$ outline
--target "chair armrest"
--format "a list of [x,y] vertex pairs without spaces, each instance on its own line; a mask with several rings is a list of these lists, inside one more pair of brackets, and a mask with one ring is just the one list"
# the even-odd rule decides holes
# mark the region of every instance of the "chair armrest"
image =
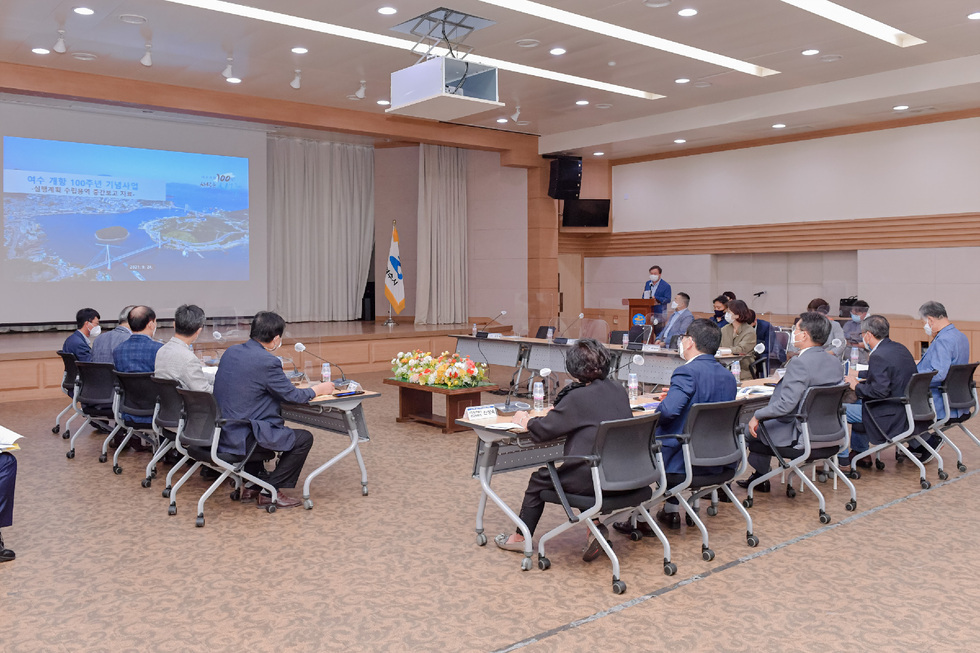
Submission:
[[903,404],[908,404],[908,398],[904,396],[899,397],[890,397],[878,399],[867,400],[863,401],[864,405],[873,405],[890,402],[895,402]]
[[551,480],[564,510],[570,522],[574,522],[578,520],[576,515],[573,513],[568,501],[559,477],[558,476],[554,461],[548,461],[547,466]]
[[661,435],[657,435],[655,436],[657,444],[661,444],[661,440],[668,438],[673,438],[678,440],[682,444],[688,443],[690,440],[690,434],[663,434]]

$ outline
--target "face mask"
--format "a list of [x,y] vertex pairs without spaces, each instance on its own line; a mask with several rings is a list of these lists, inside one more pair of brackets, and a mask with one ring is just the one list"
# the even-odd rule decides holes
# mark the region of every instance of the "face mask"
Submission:
[[659,281],[660,276],[655,274],[651,274],[650,277],[651,282],[655,283],[658,281]]
[[791,341],[793,345],[798,345],[802,339],[802,338],[797,337],[799,336],[799,332],[797,330],[793,330],[791,337]]
[[863,320],[862,319],[861,315],[852,313],[851,316],[852,321],[859,323]]
[[282,340],[280,337],[279,343],[271,350],[269,351],[273,352],[277,351],[282,345]]
[[714,310],[714,316],[720,318],[725,316],[725,311],[723,310]]
[[684,338],[680,338],[677,342],[678,353],[681,358],[686,361],[687,359],[685,355],[686,353],[686,349],[684,343],[685,342]]
[[923,327],[926,334],[926,335],[931,337],[933,332],[932,327],[926,322]]
[[864,346],[864,347],[868,352],[872,352],[872,348],[862,336],[862,342]]
[[101,326],[99,325],[95,325],[90,331],[89,337],[94,338],[101,334]]
[[730,312],[726,312],[724,316],[727,322],[731,323],[735,323],[735,318],[734,314]]
[[678,308],[678,303],[675,301],[674,300],[671,304],[671,308],[675,310]]

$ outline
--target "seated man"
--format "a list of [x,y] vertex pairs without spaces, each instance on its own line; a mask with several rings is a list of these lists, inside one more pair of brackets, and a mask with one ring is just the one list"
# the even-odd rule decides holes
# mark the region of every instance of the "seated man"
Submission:
[[[10,452],[1,452],[0,457],[0,529],[11,526],[12,522],[17,465],[16,459]],[[16,559],[14,551],[6,548],[0,534],[0,563]]]
[[656,339],[656,343],[665,346],[670,346],[672,339],[676,336],[680,336],[684,334],[694,318],[693,315],[689,309],[690,297],[687,293],[682,292],[677,292],[671,306],[675,311],[668,320],[663,330]]
[[857,300],[851,308],[850,313],[851,321],[842,326],[847,341],[846,348],[842,355],[849,358],[852,347],[857,347],[859,355],[859,364],[868,364],[868,353],[864,348],[862,342],[863,335],[862,324],[867,317],[869,312],[869,304],[865,301],[861,300]]
[[[831,321],[820,312],[812,311],[802,314],[793,331],[792,340],[801,352],[788,362],[785,375],[775,388],[768,405],[756,411],[748,425],[751,437],[746,441],[749,451],[748,460],[755,471],[748,479],[737,481],[739,487],[746,487],[755,479],[768,473],[771,469],[772,447],[802,449],[799,443],[801,432],[799,422],[793,417],[798,413],[807,389],[816,386],[830,386],[842,384],[843,378],[843,369],[839,359],[822,348],[831,332]],[[768,443],[761,438],[758,428],[762,420],[769,439]],[[757,486],[760,492],[768,492],[770,488],[768,480]]]
[[92,361],[92,353],[90,341],[95,339],[101,331],[99,324],[100,317],[99,312],[92,308],[83,308],[76,312],[76,330],[66,338],[62,347],[63,352],[74,354],[77,361],[86,362]]
[[186,304],[176,308],[174,320],[175,335],[157,351],[155,358],[155,376],[178,381],[183,388],[196,391],[213,392],[213,377],[204,372],[201,362],[193,353],[192,344],[200,335],[205,323],[205,312],[199,306]]
[[[222,453],[244,456],[256,441],[258,445],[257,451],[280,452],[279,463],[266,479],[277,491],[277,504],[281,509],[301,505],[301,500],[284,495],[279,489],[295,487],[313,442],[313,435],[307,430],[294,430],[286,426],[280,412],[281,402],[306,403],[318,395],[330,394],[335,390],[332,382],[321,383],[308,388],[295,388],[282,370],[282,362],[272,353],[281,347],[285,321],[277,313],[261,311],[253,317],[249,341],[228,348],[222,357],[214,383],[214,395],[219,405],[222,417],[231,421],[222,428],[218,450]],[[246,485],[241,494],[242,503],[257,500],[260,507],[270,504],[273,499]],[[262,474],[264,468],[261,459],[247,462],[244,470],[255,476]]]
[[[735,400],[738,385],[732,374],[713,357],[721,343],[721,330],[709,319],[694,319],[678,343],[679,354],[686,362],[672,372],[669,388],[663,396],[658,409],[660,416],[656,432],[658,439],[662,444],[662,452],[666,473],[676,477],[668,479],[668,485],[676,485],[684,477],[685,469],[682,446],[679,440],[668,436],[682,433],[691,406],[698,403],[721,402]],[[668,501],[655,517],[671,529],[680,529],[679,503],[674,499]],[[615,530],[628,534],[633,530],[630,520],[613,524]],[[644,522],[637,522],[641,531],[653,532]]]
[[[872,444],[881,444],[889,437],[901,432],[907,428],[907,421],[904,407],[897,403],[887,402],[869,408],[864,401],[903,396],[910,378],[917,372],[915,360],[905,345],[889,340],[890,326],[886,318],[880,315],[870,315],[862,323],[862,342],[865,350],[870,352],[868,369],[861,377],[850,375],[846,379],[860,401],[854,404],[845,404],[847,420],[852,426],[850,452],[847,458],[842,457],[848,452],[841,452],[838,464],[846,472],[849,468],[850,459],[869,448],[869,439]],[[883,431],[879,431],[871,420],[872,415]],[[865,466],[870,466],[870,461],[866,461]]]
[[[844,332],[844,328],[836,320],[830,319],[830,325],[831,331],[823,348],[834,355],[839,359],[843,359],[848,357],[850,352],[850,348],[847,343],[847,337]],[[829,302],[822,298],[815,298],[807,305],[807,312],[817,312],[825,316],[829,316],[830,309]],[[798,355],[800,349],[790,342],[787,347],[787,353],[788,357]]]
[[113,352],[117,346],[128,339],[133,334],[129,327],[128,319],[129,313],[136,306],[128,305],[120,312],[118,324],[115,328],[101,334],[94,342],[92,349],[92,362],[101,363],[113,363]]
[[[129,373],[154,372],[156,352],[164,345],[152,339],[156,329],[156,315],[152,308],[145,306],[136,306],[129,313],[128,321],[132,335],[113,350],[113,364],[116,371]],[[122,415],[125,420],[148,425],[152,423],[152,417],[135,416],[124,413]],[[137,441],[131,441],[131,447],[138,451],[149,450]],[[113,439],[122,439],[120,434]]]
[[[580,339],[570,347],[566,357],[566,370],[576,381],[566,387],[556,396],[553,409],[544,416],[532,418],[524,411],[516,412],[513,421],[527,429],[533,442],[546,442],[565,436],[564,455],[589,455],[593,453],[598,426],[602,421],[632,418],[628,396],[622,385],[609,377],[612,357],[608,349],[594,339]],[[554,488],[547,467],[536,470],[530,478],[519,515],[533,536],[545,506],[540,492]],[[584,461],[564,462],[557,470],[565,493],[592,495],[594,490],[590,465]],[[494,542],[502,549],[522,552],[524,548],[524,536],[519,531],[513,535],[501,534],[496,536]],[[599,544],[592,539],[591,534],[583,557],[587,562],[595,559],[602,552]]]

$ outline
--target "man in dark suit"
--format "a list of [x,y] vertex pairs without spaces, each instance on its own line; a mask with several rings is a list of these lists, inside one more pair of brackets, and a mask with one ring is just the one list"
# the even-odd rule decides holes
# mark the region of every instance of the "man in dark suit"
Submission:
[[[156,316],[154,310],[147,306],[137,306],[129,312],[129,327],[133,334],[112,351],[113,363],[114,368],[119,372],[134,373],[154,372],[156,352],[164,345],[152,339],[156,330]],[[134,416],[123,413],[125,419],[144,424],[152,423],[152,417],[142,417]],[[134,449],[143,450],[144,446],[134,443]]]
[[76,312],[76,330],[66,338],[62,347],[63,352],[74,354],[78,361],[89,362],[93,359],[90,341],[95,339],[101,331],[99,324],[100,317],[99,312],[92,308],[83,308]]
[[[831,323],[825,315],[815,311],[802,314],[793,331],[792,340],[800,352],[787,363],[785,376],[776,386],[768,405],[756,411],[748,425],[751,436],[747,443],[749,451],[748,460],[755,471],[751,477],[737,482],[741,487],[747,487],[752,480],[768,473],[771,467],[772,447],[803,449],[799,444],[801,433],[800,423],[793,417],[798,413],[807,389],[811,387],[840,385],[843,380],[843,369],[839,359],[823,348],[831,332]],[[761,439],[758,427],[760,422],[765,422],[765,431],[769,438],[768,443]],[[765,481],[758,486],[760,492],[769,492],[769,482]]]
[[[656,435],[661,444],[665,470],[668,475],[685,475],[685,467],[681,443],[677,438],[663,437],[682,433],[691,406],[698,403],[721,402],[735,400],[738,385],[733,375],[714,358],[721,341],[721,330],[709,319],[695,319],[678,342],[679,355],[687,362],[673,370],[669,387],[658,408],[660,415]],[[657,519],[670,528],[676,529],[680,527],[680,521],[678,504],[675,499],[667,502],[662,510],[657,513]],[[629,534],[633,528],[629,520],[614,523],[615,530]],[[648,530],[644,522],[637,522],[640,530]]]
[[653,309],[653,313],[656,319],[662,323],[664,314],[667,306],[670,303],[672,295],[671,286],[666,281],[662,279],[662,268],[657,265],[649,267],[649,278],[644,287],[643,296],[645,298],[655,299],[658,303]]
[[[889,340],[890,326],[886,318],[880,315],[870,315],[861,323],[863,347],[870,352],[868,370],[863,378],[848,376],[847,381],[861,402],[845,405],[847,421],[853,425],[851,436],[851,457],[868,449],[869,441],[873,444],[883,443],[887,438],[903,431],[908,427],[905,408],[896,402],[886,402],[870,407],[864,402],[871,400],[903,396],[910,378],[917,372],[915,360],[905,345]],[[883,431],[878,431],[871,419],[872,415]],[[847,459],[839,461],[845,467],[850,463]]]
[[[219,405],[222,417],[231,421],[222,428],[218,451],[243,457],[256,440],[259,451],[280,452],[279,461],[267,480],[277,491],[277,505],[281,508],[300,506],[302,501],[282,493],[279,489],[295,487],[313,442],[313,435],[307,430],[294,430],[286,427],[280,413],[281,402],[306,403],[316,396],[333,393],[335,387],[329,382],[302,389],[293,386],[283,370],[281,360],[273,354],[281,346],[285,323],[282,317],[272,312],[259,312],[253,317],[249,341],[228,348],[222,357],[214,383],[214,396]],[[257,500],[260,506],[271,504],[271,496],[260,495],[257,490],[246,486],[241,493],[242,503]],[[246,464],[245,470],[255,476],[263,471],[261,459]]]

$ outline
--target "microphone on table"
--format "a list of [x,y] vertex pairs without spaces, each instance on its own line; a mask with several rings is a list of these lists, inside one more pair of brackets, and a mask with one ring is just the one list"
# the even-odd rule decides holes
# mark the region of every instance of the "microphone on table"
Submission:
[[294,350],[299,353],[303,353],[304,352],[322,361],[338,368],[341,372],[342,376],[339,382],[342,383],[346,380],[343,370],[340,366],[327,360],[307,349],[303,343],[297,342],[294,346]]
[[214,340],[219,341],[223,340],[223,336],[220,331],[215,330],[212,334]]
[[[505,402],[493,405],[500,415],[511,415],[515,413],[519,410],[530,410],[532,406],[523,402],[515,402],[511,403],[511,399],[516,385],[512,383]],[[543,379],[551,374],[551,369],[547,368],[543,368],[538,372]]]
[[575,320],[564,329],[554,340],[556,344],[567,344],[567,339],[563,338],[564,334],[568,332],[572,326],[580,320],[584,318],[584,313],[580,313]]
[[632,365],[643,366],[645,363],[645,359],[642,355],[638,354],[634,354],[629,360],[621,365],[616,369],[616,373],[617,373],[624,368]]
[[487,338],[488,336],[487,328],[492,324],[499,318],[507,314],[507,310],[502,310],[497,315],[484,325],[483,329],[477,332],[476,337],[481,338]]

